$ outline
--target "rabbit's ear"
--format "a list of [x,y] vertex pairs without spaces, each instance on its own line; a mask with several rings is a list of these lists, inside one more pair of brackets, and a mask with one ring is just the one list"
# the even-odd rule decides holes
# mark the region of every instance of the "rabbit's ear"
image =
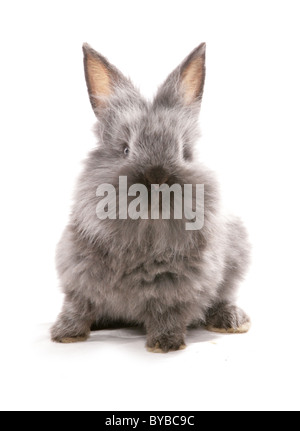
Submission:
[[202,43],[183,61],[181,65],[174,70],[169,76],[165,82],[160,88],[154,102],[157,105],[161,105],[172,106],[182,104],[186,106],[191,105],[200,105],[202,97],[205,79],[205,66],[206,44]]
[[87,44],[83,44],[85,76],[90,100],[96,116],[101,117],[101,111],[108,103],[110,96],[112,96],[118,86],[126,87],[126,85],[131,85],[131,83],[112,65],[101,55]]
[[182,66],[180,76],[181,77],[180,88],[183,94],[185,104],[190,104],[197,100],[201,100],[202,97],[205,79],[205,65],[206,45],[207,44],[203,43],[191,53]]

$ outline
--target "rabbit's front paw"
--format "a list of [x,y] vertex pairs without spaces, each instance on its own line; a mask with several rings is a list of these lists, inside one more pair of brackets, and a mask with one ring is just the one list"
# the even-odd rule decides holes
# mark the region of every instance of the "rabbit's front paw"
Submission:
[[207,318],[206,325],[206,329],[212,332],[225,333],[239,334],[248,332],[251,326],[251,321],[247,314],[241,309],[237,306],[224,303],[226,304],[220,304],[209,311]]
[[151,339],[153,338],[148,339],[147,344],[147,349],[149,352],[156,353],[169,353],[167,352],[182,350],[186,348],[185,342],[183,337],[176,337],[162,336],[155,339]]

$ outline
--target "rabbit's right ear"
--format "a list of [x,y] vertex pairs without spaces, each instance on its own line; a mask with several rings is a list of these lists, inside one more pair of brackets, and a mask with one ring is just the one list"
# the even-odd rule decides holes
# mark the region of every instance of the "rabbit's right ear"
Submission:
[[133,88],[133,87],[129,80],[122,75],[116,68],[108,62],[106,58],[101,55],[87,44],[83,44],[85,76],[89,95],[92,106],[97,117],[101,118],[101,111],[106,107],[109,102],[110,97],[114,94],[118,86],[124,88],[128,87]]
[[165,82],[160,88],[154,102],[154,106],[164,106],[169,107],[180,106],[200,108],[202,98],[205,79],[205,66],[206,44],[202,43],[171,73]]

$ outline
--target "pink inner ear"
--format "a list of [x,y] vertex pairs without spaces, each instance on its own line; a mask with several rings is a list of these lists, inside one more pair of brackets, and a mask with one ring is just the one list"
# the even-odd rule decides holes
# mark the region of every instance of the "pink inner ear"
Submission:
[[204,78],[204,59],[201,57],[197,57],[189,63],[183,72],[182,77],[182,87],[184,95],[184,99],[186,104],[190,104],[201,94]]
[[[100,59],[96,58],[92,54],[87,54],[86,63],[86,67],[88,86],[89,92],[91,97],[96,96],[106,96],[106,97],[110,95],[112,90],[111,87],[111,82],[109,72],[105,66]],[[95,98],[94,102],[98,107],[101,103],[101,101]]]

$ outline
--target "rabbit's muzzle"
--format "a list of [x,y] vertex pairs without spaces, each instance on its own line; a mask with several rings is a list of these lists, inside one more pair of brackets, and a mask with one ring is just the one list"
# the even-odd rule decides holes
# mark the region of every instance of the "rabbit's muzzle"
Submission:
[[166,183],[169,179],[169,175],[163,167],[159,166],[155,166],[146,170],[145,174],[144,174],[146,182],[150,185],[152,184],[156,184],[161,185]]

